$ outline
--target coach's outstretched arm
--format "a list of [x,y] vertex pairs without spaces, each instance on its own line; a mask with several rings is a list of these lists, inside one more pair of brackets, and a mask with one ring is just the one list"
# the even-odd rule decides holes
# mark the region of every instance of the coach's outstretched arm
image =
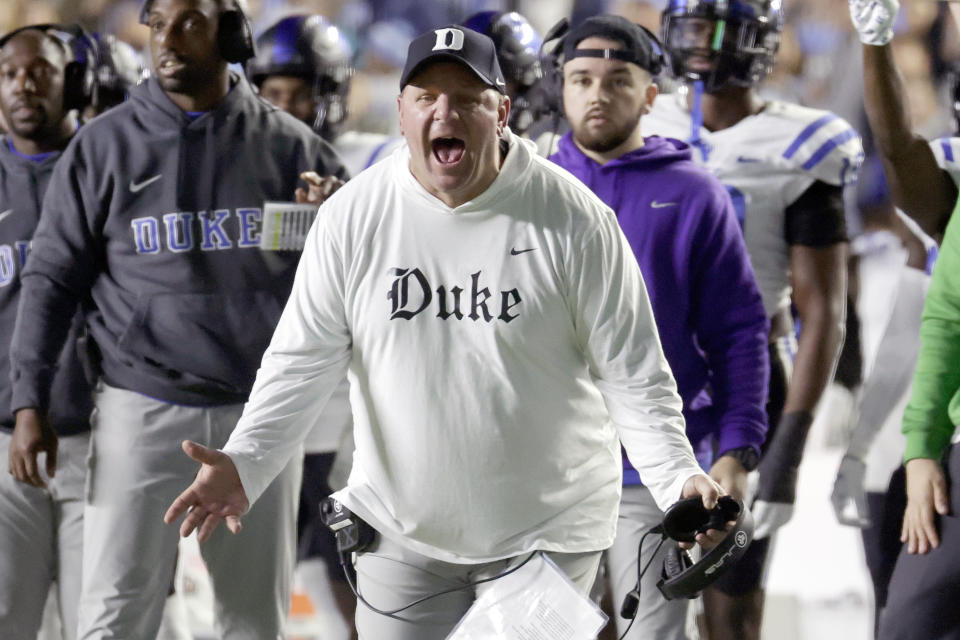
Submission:
[[224,518],[232,533],[239,531],[241,517],[296,453],[337,385],[345,376],[350,354],[350,334],[346,324],[343,302],[343,270],[339,260],[342,252],[328,232],[329,211],[324,210],[337,202],[336,194],[324,206],[308,236],[291,294],[260,367],[254,386],[239,423],[222,451],[211,450],[191,442],[183,443],[185,453],[202,464],[195,480],[171,505],[163,519],[168,524],[190,511],[180,530],[183,537],[198,529],[198,539],[204,542]]
[[182,446],[184,452],[202,465],[197,477],[190,487],[173,502],[164,516],[164,521],[169,524],[187,512],[186,518],[179,529],[183,537],[188,536],[194,529],[198,529],[198,540],[203,543],[224,519],[231,533],[238,534],[242,527],[240,518],[250,507],[235,466],[226,454],[191,441],[183,441]]
[[882,159],[893,202],[920,224],[924,231],[937,236],[943,232],[958,195],[957,187],[948,174],[940,168],[927,140],[913,133],[909,104],[901,75],[894,62],[892,48],[889,43],[893,36],[893,26],[899,7],[899,0],[849,0],[851,17],[863,43],[863,62],[865,107],[872,133]]

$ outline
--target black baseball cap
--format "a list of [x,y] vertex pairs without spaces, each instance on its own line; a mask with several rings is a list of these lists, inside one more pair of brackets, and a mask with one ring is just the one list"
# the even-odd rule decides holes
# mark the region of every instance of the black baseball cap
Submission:
[[411,42],[408,48],[407,59],[401,76],[400,85],[401,90],[408,84],[414,75],[428,63],[443,60],[452,60],[464,64],[486,84],[502,94],[506,94],[506,86],[496,53],[496,48],[492,40],[487,36],[460,25],[453,24],[421,34]]
[[[620,16],[610,15],[599,15],[588,18],[571,30],[564,39],[563,53],[565,61],[580,57],[611,58],[636,64],[653,75],[659,74],[665,64],[661,45],[657,39],[649,30]],[[617,41],[622,45],[622,49],[577,49],[577,45],[585,39],[594,36]]]

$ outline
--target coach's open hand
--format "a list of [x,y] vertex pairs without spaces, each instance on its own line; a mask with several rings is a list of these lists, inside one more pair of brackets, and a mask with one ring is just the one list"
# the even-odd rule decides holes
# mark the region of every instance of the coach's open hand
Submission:
[[164,522],[170,524],[183,514],[188,513],[180,528],[180,535],[185,537],[198,528],[198,541],[203,542],[207,540],[222,520],[226,519],[226,526],[234,535],[241,530],[240,516],[248,510],[249,504],[236,469],[229,456],[217,450],[208,448],[188,440],[182,443],[183,450],[189,457],[203,464],[195,480],[170,506],[164,516]]

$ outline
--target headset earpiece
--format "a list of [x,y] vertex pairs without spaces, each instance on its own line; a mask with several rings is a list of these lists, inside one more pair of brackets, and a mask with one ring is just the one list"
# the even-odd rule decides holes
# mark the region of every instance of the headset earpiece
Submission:
[[695,564],[694,563],[689,553],[685,550],[676,545],[670,545],[665,552],[661,577],[666,580],[674,578],[678,576]]
[[84,108],[92,102],[94,90],[94,81],[93,74],[86,64],[78,61],[71,61],[65,66],[64,73],[63,103],[65,111]]
[[229,63],[236,63],[241,64],[255,56],[255,47],[253,34],[248,17],[238,8],[225,11],[221,13],[218,21],[217,44],[221,57]]

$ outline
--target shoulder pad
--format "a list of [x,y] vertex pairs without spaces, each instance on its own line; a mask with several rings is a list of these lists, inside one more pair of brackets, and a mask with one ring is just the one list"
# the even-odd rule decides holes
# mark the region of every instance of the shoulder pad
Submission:
[[863,150],[860,136],[853,127],[842,118],[830,112],[784,103],[776,103],[774,114],[784,120],[785,140],[787,144],[781,155],[784,160],[813,177],[828,184],[840,186],[853,183],[863,160]]

